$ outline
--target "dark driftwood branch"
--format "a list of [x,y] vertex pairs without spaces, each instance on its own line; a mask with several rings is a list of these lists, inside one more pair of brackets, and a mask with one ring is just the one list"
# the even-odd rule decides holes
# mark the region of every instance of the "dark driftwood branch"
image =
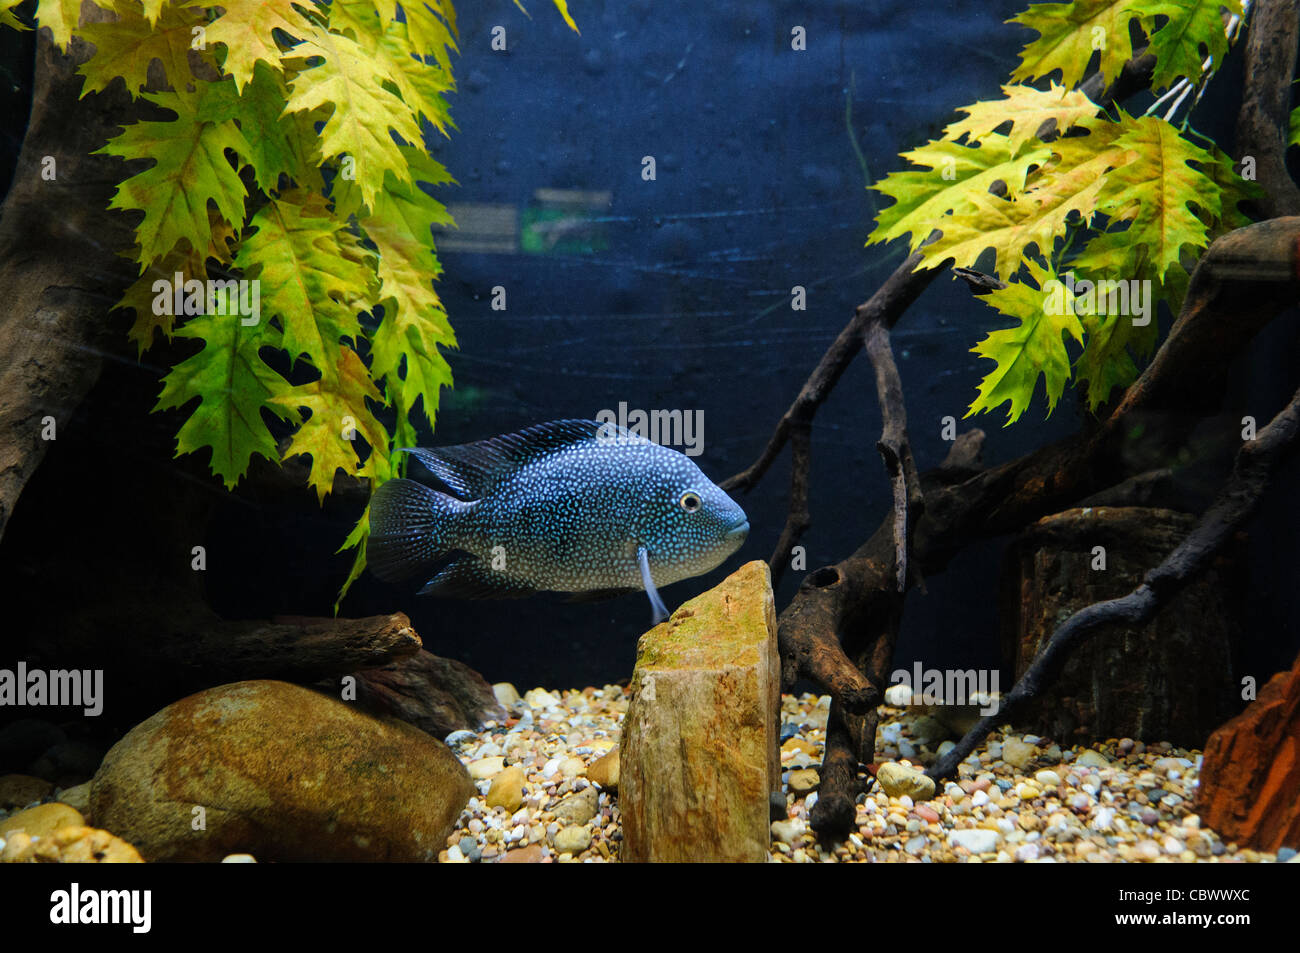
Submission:
[[832,391],[845,370],[863,346],[863,331],[870,320],[877,320],[891,328],[906,309],[939,274],[940,268],[913,271],[923,256],[918,251],[909,256],[885,281],[869,300],[855,309],[854,315],[824,354],[793,402],[783,415],[763,451],[750,467],[724,481],[722,489],[748,492],[759,482],[791,437],[797,424],[810,424],[818,409]]
[[422,643],[405,613],[359,618],[307,618],[281,617],[270,622],[220,620],[204,606],[195,606],[191,612],[177,611],[170,628],[161,628],[162,620],[155,620],[154,629],[141,643],[139,667],[158,666],[159,675],[177,682],[197,681],[206,686],[234,680],[270,677],[305,683],[381,666],[419,652]]
[[[1032,521],[1068,507],[1133,475],[1123,447],[1130,425],[1140,420],[1151,423],[1153,435],[1166,415],[1179,422],[1189,413],[1214,412],[1223,394],[1226,367],[1264,325],[1284,307],[1298,300],[1297,281],[1260,281],[1256,271],[1242,277],[1242,262],[1267,265],[1287,258],[1300,240],[1299,216],[1260,223],[1221,237],[1203,256],[1193,276],[1182,311],[1155,359],[1126,393],[1115,412],[1098,427],[954,483],[954,477],[975,464],[969,448],[979,446],[976,435],[963,435],[961,452],[954,446],[952,463],[921,475],[926,507],[915,528],[912,558],[922,575],[936,574],[968,543],[1017,531]],[[864,545],[844,561],[812,572],[778,620],[784,665],[798,658],[816,658],[837,676],[837,682],[822,681],[811,671],[798,672],[818,682],[836,699],[840,684],[861,684],[846,677],[837,656],[844,654],[877,690],[887,682],[903,596],[897,590],[892,513]],[[838,758],[853,747],[860,763],[871,763],[877,712],[856,707],[857,693],[834,710],[844,720],[845,734],[827,734],[827,757]],[[834,811],[840,795],[852,798],[857,787],[837,788],[823,779],[819,800],[833,795],[825,811],[813,810],[813,828],[825,836],[841,836],[843,813]],[[1183,434],[1181,425],[1163,428]],[[1267,267],[1267,274],[1282,274],[1278,268]]]
[[865,346],[875,370],[877,393],[883,420],[882,435],[877,445],[890,475],[893,492],[893,512],[897,592],[905,591],[908,575],[908,557],[914,524],[924,506],[923,493],[907,435],[906,412],[901,382],[890,344],[888,328],[877,320],[873,320],[864,331]]
[[1142,584],[1128,595],[1090,605],[1072,615],[1056,632],[1003,701],[998,713],[982,718],[955,747],[931,766],[927,773],[936,778],[952,776],[961,762],[994,730],[1055,681],[1070,654],[1109,625],[1141,626],[1210,563],[1211,559],[1253,513],[1268,486],[1269,477],[1291,445],[1300,427],[1300,390],[1287,405],[1252,441],[1246,442],[1238,452],[1233,473],[1191,533],[1159,566],[1147,573]]
[[[791,496],[787,519],[770,563],[775,583],[781,579],[793,548],[809,525],[807,500],[810,457],[808,435],[813,417],[864,344],[868,328],[874,324],[887,332],[938,274],[940,269],[915,270],[922,257],[918,251],[902,263],[867,302],[857,308],[852,318],[819,361],[792,404],[783,415],[759,457],[751,466],[722,483],[724,489],[748,492],[759,482],[788,441],[793,444]],[[832,679],[819,682],[840,697],[847,712],[860,714],[867,696],[862,681],[847,674],[853,668],[839,646],[835,629],[824,630],[817,645],[796,640],[781,649],[787,663],[809,664],[814,668],[784,672],[783,681],[790,686],[799,675]],[[1084,91],[1103,107],[1148,85],[1155,57],[1139,54],[1104,93],[1095,77],[1084,84]],[[899,456],[903,478],[894,480],[895,497],[921,491],[909,451],[906,460]],[[905,565],[896,567],[904,589],[909,571]],[[939,230],[927,237],[927,243],[939,237]],[[952,472],[943,475],[944,482],[951,482]],[[913,479],[907,480],[907,467],[911,466]],[[811,577],[815,589],[824,587]],[[906,509],[896,502],[896,513]]]
[[1252,155],[1256,161],[1256,179],[1267,195],[1258,203],[1266,216],[1300,215],[1300,190],[1287,172],[1286,162],[1292,82],[1295,73],[1298,38],[1300,34],[1300,5],[1294,0],[1255,0],[1246,41],[1243,99],[1236,128],[1236,147],[1239,160]]
[[769,562],[773,588],[778,585],[791,561],[793,550],[810,524],[808,497],[810,462],[810,423],[806,420],[796,420],[790,425],[789,436],[792,464],[790,498],[786,522]]
[[[47,449],[43,420],[50,416],[61,430],[98,377],[106,341],[120,332],[103,319],[132,276],[131,264],[116,253],[133,242],[125,215],[104,213],[120,175],[119,160],[94,154],[119,126],[137,118],[130,97],[120,83],[80,100],[83,80],[75,70],[90,54],[86,44],[74,40],[71,55],[60,54],[43,30],[37,36],[32,110],[11,188],[0,211],[0,286],[6,293],[0,316],[0,465],[0,537],[4,533],[16,502]],[[100,20],[112,15],[88,5],[87,18]],[[47,156],[55,161],[53,181],[43,175]]]

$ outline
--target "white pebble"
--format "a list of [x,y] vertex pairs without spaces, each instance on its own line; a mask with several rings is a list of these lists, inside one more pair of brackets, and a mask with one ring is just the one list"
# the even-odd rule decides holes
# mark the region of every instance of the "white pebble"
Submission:
[[950,844],[955,847],[962,847],[968,850],[973,854],[991,853],[995,850],[1000,839],[998,832],[984,829],[972,829],[968,830],[955,830],[950,832],[949,837]]

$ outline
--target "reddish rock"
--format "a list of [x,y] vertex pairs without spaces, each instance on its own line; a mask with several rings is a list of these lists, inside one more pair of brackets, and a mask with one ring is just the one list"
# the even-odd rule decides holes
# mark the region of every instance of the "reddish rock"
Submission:
[[500,859],[498,863],[543,863],[546,859],[543,848],[538,843],[528,846],[507,851]]
[[1284,846],[1300,848],[1300,721],[1300,657],[1292,669],[1274,676],[1246,710],[1214,732],[1205,746],[1196,810],[1204,822],[1226,840],[1259,850],[1274,851]]

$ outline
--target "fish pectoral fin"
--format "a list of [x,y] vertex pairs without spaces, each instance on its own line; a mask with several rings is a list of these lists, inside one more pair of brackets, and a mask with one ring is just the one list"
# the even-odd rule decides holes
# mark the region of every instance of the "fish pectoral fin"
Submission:
[[432,595],[438,597],[470,599],[493,599],[520,598],[534,594],[538,590],[506,578],[502,573],[493,570],[472,554],[463,553],[431,578],[419,591],[418,595]]
[[668,618],[669,614],[659,594],[651,576],[648,560],[648,550],[643,545],[637,548],[638,563],[644,588],[650,601],[653,613],[652,624],[656,625]]
[[603,602],[638,591],[635,587],[617,587],[589,590],[570,594],[565,601],[572,603],[594,603]]

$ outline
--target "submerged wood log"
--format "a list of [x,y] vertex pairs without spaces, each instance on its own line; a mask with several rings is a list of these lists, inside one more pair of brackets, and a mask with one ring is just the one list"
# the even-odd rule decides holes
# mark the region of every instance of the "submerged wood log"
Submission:
[[173,636],[164,631],[154,643],[142,640],[139,647],[157,654],[156,664],[140,658],[137,665],[155,667],[159,676],[186,682],[199,681],[215,685],[228,681],[261,678],[309,682],[328,676],[344,674],[416,654],[422,645],[405,613],[359,618],[306,618],[284,617],[267,622],[259,620],[224,620],[200,611],[177,623]]
[[1275,851],[1284,846],[1300,849],[1300,707],[1300,657],[1290,671],[1275,675],[1246,710],[1213,733],[1206,745],[1195,809],[1205,822],[1226,839],[1260,850]]
[[1208,567],[1227,542],[1255,512],[1275,470],[1300,433],[1300,391],[1295,393],[1288,404],[1251,440],[1244,442],[1237,454],[1232,473],[1191,532],[1165,560],[1145,575],[1141,585],[1122,597],[1095,603],[1071,615],[1053,634],[1024,675],[1003,699],[998,714],[983,718],[956,745],[932,764],[927,773],[936,778],[949,777],[986,737],[1052,683],[1071,653],[1101,630],[1113,624],[1133,625],[1148,622],[1168,601]]
[[[1068,660],[1056,682],[1022,710],[1015,725],[1067,744],[1085,744],[1116,737],[1169,742],[1198,749],[1215,728],[1236,710],[1232,652],[1239,632],[1233,597],[1236,587],[1230,563],[1220,562],[1171,600],[1157,616],[1142,626],[1116,626],[1100,632]],[[1049,516],[1032,525],[1007,551],[1001,617],[1003,625],[1004,666],[1022,677],[1063,618],[1095,602],[1124,595],[1185,538],[1197,521],[1191,514],[1143,507],[1087,507]]]
[[467,729],[476,730],[487,719],[505,720],[506,711],[497,700],[492,688],[480,674],[461,662],[437,656],[421,648],[416,653],[404,656],[382,667],[358,672],[358,701],[374,710],[391,715],[414,726],[439,739],[456,730]]
[[622,860],[637,862],[764,862],[769,852],[769,795],[780,790],[779,732],[779,675],[774,608],[768,566],[755,560],[742,567],[715,588],[690,601],[641,638],[632,682],[633,696],[624,722],[620,755],[620,804],[624,836]]
[[[0,459],[0,534],[2,538],[17,499],[51,443],[49,429],[63,426],[99,376],[106,339],[119,333],[104,318],[133,274],[131,263],[117,253],[134,242],[127,217],[105,212],[122,172],[118,159],[94,154],[118,127],[135,118],[135,108],[121,83],[80,100],[83,81],[75,69],[89,55],[89,46],[74,40],[70,55],[60,54],[43,30],[38,34],[32,111],[11,188],[0,211],[0,288],[4,289],[5,305],[0,311]],[[113,16],[86,3],[87,19],[103,19]]]

